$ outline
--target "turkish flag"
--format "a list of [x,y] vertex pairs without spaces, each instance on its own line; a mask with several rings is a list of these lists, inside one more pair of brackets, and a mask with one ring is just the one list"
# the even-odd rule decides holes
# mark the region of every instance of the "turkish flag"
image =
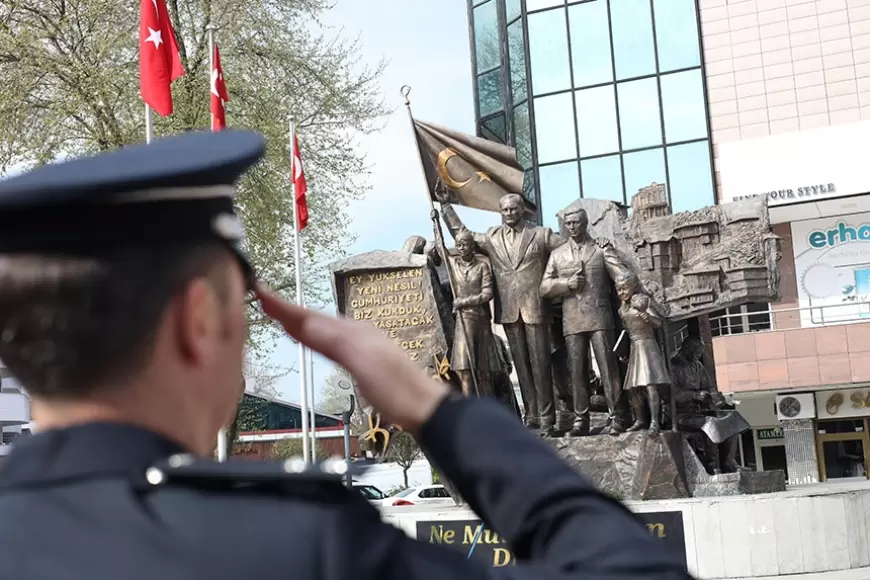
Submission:
[[174,112],[170,85],[172,81],[184,74],[176,39],[164,0],[140,0],[140,90],[143,101],[161,116],[167,116]]
[[211,100],[210,105],[212,121],[212,131],[219,131],[226,128],[225,105],[229,100],[220,60],[219,52],[217,44],[215,44],[212,62],[211,79]]
[[293,138],[292,157],[291,162],[295,196],[295,208],[298,218],[298,226],[300,232],[306,227],[308,221],[308,211],[306,195],[307,191],[307,185],[303,168],[299,146],[297,137],[294,132]]

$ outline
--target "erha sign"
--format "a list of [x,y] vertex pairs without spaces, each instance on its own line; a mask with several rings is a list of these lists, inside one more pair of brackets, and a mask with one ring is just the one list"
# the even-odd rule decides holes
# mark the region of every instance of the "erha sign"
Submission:
[[814,198],[824,197],[837,192],[834,182],[826,184],[808,185],[795,188],[779,189],[757,194],[735,196],[733,201],[756,198],[763,196],[767,197],[769,205],[778,205],[803,201],[810,201]]
[[855,242],[866,242],[870,241],[870,224],[863,224],[855,226],[848,225],[845,221],[840,221],[835,227],[823,230],[821,229],[812,230],[807,237],[807,243],[811,248],[816,249],[832,248],[844,244]]

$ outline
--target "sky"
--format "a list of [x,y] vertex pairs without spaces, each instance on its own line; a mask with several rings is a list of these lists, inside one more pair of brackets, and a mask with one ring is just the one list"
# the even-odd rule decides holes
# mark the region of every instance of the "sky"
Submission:
[[[354,217],[353,230],[357,238],[348,253],[355,254],[378,249],[398,250],[409,236],[417,234],[433,238],[425,185],[413,138],[411,126],[400,92],[402,85],[411,85],[410,101],[415,117],[474,134],[474,112],[466,3],[459,0],[435,3],[430,0],[338,0],[337,4],[323,20],[335,33],[351,39],[359,36],[362,60],[374,66],[384,58],[388,63],[381,81],[381,91],[393,113],[387,118],[383,131],[362,138],[360,145],[372,169],[370,180],[371,190],[364,200],[351,203],[350,212]],[[271,355],[270,365],[286,368],[297,368],[298,347],[286,339],[280,339]],[[459,211],[469,228],[480,230],[496,224],[498,219],[495,214],[470,210]],[[281,379],[278,386],[280,398],[300,402],[299,376],[292,372]],[[320,387],[332,368],[332,363],[316,355],[313,385]]]

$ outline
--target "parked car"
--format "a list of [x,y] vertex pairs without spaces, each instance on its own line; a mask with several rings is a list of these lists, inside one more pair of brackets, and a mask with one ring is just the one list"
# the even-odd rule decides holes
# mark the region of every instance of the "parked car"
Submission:
[[352,485],[352,487],[363,495],[366,499],[375,504],[380,505],[387,499],[387,495],[383,493],[380,489],[372,485],[360,483],[355,481]]
[[436,504],[452,504],[453,500],[444,486],[439,484],[433,484],[408,488],[398,492],[382,501],[384,506],[402,506]]

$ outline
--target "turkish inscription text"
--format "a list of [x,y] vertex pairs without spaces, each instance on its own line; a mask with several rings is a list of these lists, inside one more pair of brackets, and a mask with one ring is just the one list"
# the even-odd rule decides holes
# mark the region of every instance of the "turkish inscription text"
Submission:
[[360,273],[346,276],[346,316],[359,321],[367,321],[382,331],[408,354],[412,361],[422,361],[432,346],[429,342],[436,332],[438,317],[432,301],[427,299],[424,275],[428,274],[420,267],[394,270]]

